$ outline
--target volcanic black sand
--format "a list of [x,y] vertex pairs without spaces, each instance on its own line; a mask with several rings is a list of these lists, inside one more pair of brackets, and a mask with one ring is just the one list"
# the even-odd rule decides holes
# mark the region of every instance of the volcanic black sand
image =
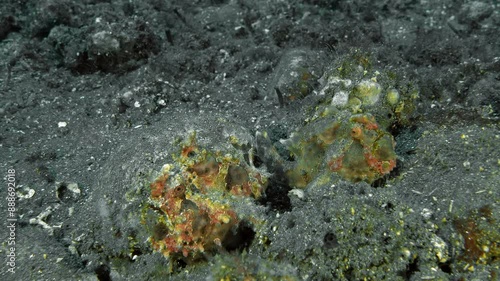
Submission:
[[[157,0],[42,0],[0,1],[0,152],[2,180],[0,207],[3,217],[0,280],[494,280],[500,279],[500,5],[497,1],[355,0],[348,1],[302,0],[283,1],[219,0],[179,1]],[[173,254],[167,257],[153,249],[150,237],[172,235],[165,225],[146,220],[147,213],[162,213],[150,200],[150,185],[167,163],[179,167],[179,149],[193,133],[202,147],[210,151],[233,144],[247,162],[267,176],[267,187],[260,198],[225,197],[242,221],[231,229],[232,239],[211,241],[211,250]],[[331,103],[333,93],[323,93],[327,70],[344,74],[343,80],[356,71],[381,84],[381,96],[387,93],[382,76],[391,81],[404,99],[404,117],[390,113],[376,118],[383,130],[395,138],[396,167],[375,181],[340,178],[328,164],[309,158],[318,156],[297,148],[294,155],[287,144],[294,132],[322,121],[318,111]],[[286,174],[286,165],[299,161],[297,154],[319,164],[317,180],[308,179],[303,189]],[[238,167],[240,176],[227,181],[240,183],[247,173]]]

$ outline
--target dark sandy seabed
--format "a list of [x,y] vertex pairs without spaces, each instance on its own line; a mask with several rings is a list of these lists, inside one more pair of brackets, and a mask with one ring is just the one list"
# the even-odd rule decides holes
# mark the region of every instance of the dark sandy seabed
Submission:
[[[354,0],[348,1],[302,0],[283,1],[217,0],[208,1],[125,0],[2,0],[0,7],[0,147],[2,182],[0,206],[3,217],[0,280],[500,280],[500,5],[499,1]],[[247,142],[238,151],[267,178],[267,187],[260,198],[227,195],[224,200],[238,215],[241,222],[230,229],[232,241],[215,242],[204,252],[173,253],[169,258],[154,250],[150,242],[156,228],[144,218],[146,213],[160,213],[150,198],[150,186],[165,164],[177,165],[180,147],[195,131],[198,145],[212,152],[225,145],[236,135]],[[405,100],[404,116],[375,115],[384,108],[362,109],[364,114],[373,111],[381,128],[395,139],[396,168],[372,182],[347,180],[332,172],[326,163],[319,166],[320,179],[308,181],[306,188],[298,188],[278,167],[296,162],[285,140],[305,126],[314,132],[318,111],[331,103],[333,92],[324,93],[325,73],[345,70],[343,79],[356,72],[380,83],[383,96],[389,79],[402,96],[411,92],[413,98]],[[15,182],[16,195],[15,210],[9,209],[9,182]],[[301,152],[304,159],[314,159],[318,154]]]

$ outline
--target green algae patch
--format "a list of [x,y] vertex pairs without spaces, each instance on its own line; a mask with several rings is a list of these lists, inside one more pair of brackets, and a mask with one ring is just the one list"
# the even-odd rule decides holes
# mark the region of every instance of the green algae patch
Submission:
[[461,255],[459,256],[460,260],[466,264],[464,267],[470,270],[472,269],[474,264],[499,264],[500,260],[500,223],[498,220],[498,214],[499,210],[497,206],[486,205],[472,212],[466,218],[458,218],[454,220],[454,226],[456,230],[463,238],[462,251]]

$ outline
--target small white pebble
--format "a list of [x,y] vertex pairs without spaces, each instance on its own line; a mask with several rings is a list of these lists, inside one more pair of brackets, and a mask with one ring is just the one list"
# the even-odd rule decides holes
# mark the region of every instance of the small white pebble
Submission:
[[431,217],[433,213],[432,211],[426,208],[423,208],[420,214],[426,219],[432,218]]
[[124,93],[123,93],[122,97],[126,99],[130,99],[131,98],[133,94],[132,91],[128,91]]
[[300,199],[304,198],[304,191],[301,189],[293,189],[289,191],[289,193],[294,195],[298,197]]

